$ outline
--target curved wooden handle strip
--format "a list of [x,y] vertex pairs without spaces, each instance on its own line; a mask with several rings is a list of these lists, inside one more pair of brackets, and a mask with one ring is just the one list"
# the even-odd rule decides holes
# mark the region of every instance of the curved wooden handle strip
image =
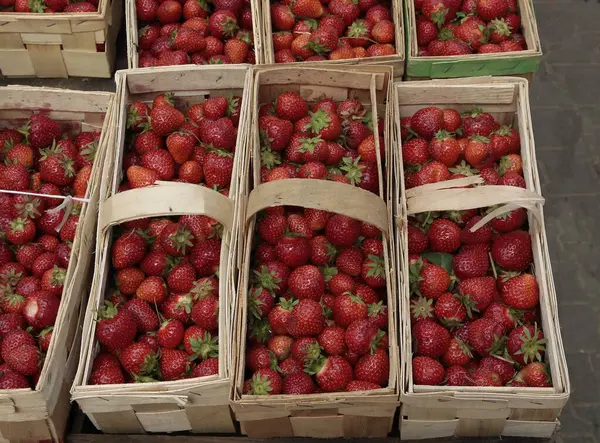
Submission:
[[342,183],[313,179],[286,179],[266,183],[256,186],[250,194],[247,206],[246,217],[246,222],[250,220],[256,213],[270,207],[286,205],[303,207],[324,210],[340,214],[372,224],[386,234],[388,230],[387,208],[385,202],[378,196],[368,191]]
[[206,215],[223,224],[225,228],[231,230],[233,226],[234,212],[233,201],[221,194],[211,189],[193,184],[174,182],[161,182],[151,186],[129,190],[114,195],[100,204],[99,219],[99,225],[103,231],[115,225],[141,218],[149,217],[182,215],[193,214]]

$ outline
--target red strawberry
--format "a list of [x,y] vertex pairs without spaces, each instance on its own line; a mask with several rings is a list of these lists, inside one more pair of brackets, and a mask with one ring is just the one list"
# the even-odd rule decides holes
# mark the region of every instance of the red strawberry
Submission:
[[4,370],[0,372],[0,390],[9,389],[15,389],[30,388],[30,384],[27,378],[21,374],[14,372],[11,370]]
[[432,21],[439,27],[449,22],[453,19],[457,12],[449,9],[443,1],[439,0],[424,0],[421,10],[425,18]]
[[29,344],[23,344],[9,351],[5,357],[6,362],[11,369],[19,374],[32,376],[38,372],[42,362],[40,352],[37,346]]
[[337,214],[335,214],[329,218],[325,230],[325,234],[329,242],[336,247],[351,247],[357,241],[360,234],[360,222],[345,216]]
[[158,316],[149,304],[145,301],[137,297],[128,301],[124,306],[126,310],[133,314],[138,332],[145,332],[156,331],[159,325]]
[[539,288],[535,277],[530,274],[522,274],[511,278],[502,285],[501,293],[502,299],[509,307],[522,310],[535,308],[539,302]]
[[219,370],[219,362],[218,358],[209,358],[199,363],[193,368],[192,373],[192,377],[201,377],[218,374]]
[[487,243],[491,242],[492,238],[492,232],[490,226],[486,225],[481,227],[475,231],[472,231],[473,226],[483,218],[480,216],[475,216],[468,221],[465,226],[462,230],[460,235],[460,239],[462,243],[466,244]]
[[247,393],[250,395],[276,395],[281,394],[283,387],[283,380],[279,373],[271,369],[266,368],[257,370],[250,379],[250,384],[251,390]]
[[301,299],[305,299],[320,300],[325,290],[325,282],[321,271],[316,267],[312,265],[303,265],[292,271],[288,280],[289,289],[296,298]]
[[337,15],[342,17],[346,26],[350,26],[360,15],[360,10],[357,4],[352,0],[331,0],[328,5],[330,14]]
[[217,10],[209,18],[209,27],[211,35],[221,40],[225,40],[234,36],[239,28],[235,12],[228,10]]
[[441,109],[434,107],[428,107],[419,110],[411,117],[411,129],[421,136],[428,140],[432,139],[435,134],[444,127],[443,112]]
[[429,246],[433,251],[442,252],[455,252],[460,246],[460,236],[461,230],[454,222],[444,219],[435,219],[431,225],[428,232]]
[[417,273],[416,280],[413,284],[413,286],[416,284],[421,294],[425,297],[435,299],[447,291],[451,283],[450,277],[447,271],[443,267],[433,264],[427,264],[418,271],[418,267],[413,270],[411,268],[411,273]]
[[356,320],[348,326],[346,330],[344,339],[348,350],[359,355],[365,354],[369,352],[374,352],[379,347],[379,343],[383,335],[383,331],[380,332],[376,326],[368,319]]
[[200,299],[194,304],[191,315],[192,321],[197,325],[207,330],[215,330],[218,326],[218,317],[219,301],[217,297],[213,295],[209,295]]
[[515,377],[514,381],[518,382],[522,382],[526,384],[526,386],[533,387],[548,387],[552,386],[552,381],[548,369],[544,363],[538,362],[529,363],[529,364],[520,370]]
[[24,307],[23,308],[23,315],[30,326],[39,331],[46,328],[54,325],[60,305],[60,300],[50,292],[42,290],[30,295],[27,299]]
[[417,21],[417,41],[419,46],[427,46],[429,43],[437,38],[438,29],[435,23],[426,19],[422,19]]
[[309,373],[314,374],[319,387],[326,392],[342,391],[353,378],[352,368],[348,362],[341,356],[331,356],[329,357],[321,357],[310,366]]
[[512,362],[494,356],[485,357],[480,361],[479,370],[487,370],[496,374],[500,377],[501,385],[505,385],[514,377],[515,373],[514,367]]
[[34,346],[36,343],[34,339],[29,332],[21,329],[16,329],[8,332],[5,336],[1,344],[1,353],[2,359],[6,360],[9,353],[20,346],[25,345],[29,345]]
[[456,296],[448,292],[439,296],[436,302],[434,309],[435,315],[442,324],[447,327],[453,327],[462,324],[466,318],[467,312],[465,308]]
[[459,292],[466,307],[470,317],[472,316],[472,311],[483,313],[497,296],[496,284],[494,278],[489,276],[487,277],[469,278],[460,282],[458,288]]
[[448,386],[468,386],[472,385],[470,375],[467,370],[462,366],[457,365],[453,365],[446,369],[446,382]]
[[164,381],[175,380],[184,377],[189,370],[189,363],[186,352],[176,349],[160,348],[160,372]]
[[364,282],[373,288],[384,288],[386,283],[385,278],[385,271],[386,267],[382,256],[370,255],[363,263],[361,271],[361,276]]
[[445,377],[445,372],[443,366],[438,361],[426,356],[418,356],[413,358],[412,363],[412,375],[414,384],[421,385],[440,385]]
[[469,137],[474,135],[478,135],[484,137],[489,137],[491,133],[499,129],[499,125],[495,120],[491,114],[483,112],[483,109],[476,108],[466,112],[463,121],[463,126],[464,136]]
[[275,335],[270,338],[268,342],[268,347],[280,362],[289,356],[291,350],[291,346],[294,341],[292,337],[285,335]]
[[105,305],[99,310],[98,317],[98,321],[96,325],[96,337],[101,344],[110,349],[123,349],[134,341],[137,329],[135,317],[126,308],[118,309],[109,302],[105,302]]
[[308,336],[314,336],[320,334],[324,326],[324,319],[321,306],[318,302],[310,299],[304,299],[299,301],[297,305],[293,308],[288,325],[288,331],[293,337]]
[[487,318],[480,318],[469,324],[468,331],[468,343],[483,357],[494,354],[502,349],[503,345],[503,325]]
[[303,372],[287,375],[283,383],[282,393],[289,395],[302,395],[311,394],[315,393],[315,386],[313,382],[311,377],[307,374]]
[[30,116],[25,126],[19,129],[19,132],[25,136],[32,148],[37,149],[41,149],[51,145],[55,139],[59,139],[62,131],[59,124],[46,116],[39,114],[35,114]]
[[185,328],[181,321],[174,319],[170,319],[163,322],[158,330],[157,335],[158,340],[159,344],[162,348],[167,348],[172,349],[178,347],[182,343],[185,331]]
[[121,269],[135,265],[141,261],[145,256],[147,245],[145,240],[140,234],[133,230],[132,231],[128,231],[121,235],[113,244],[111,253],[113,266],[117,269]]
[[203,166],[203,173],[204,171],[206,185],[210,187],[218,186],[221,187],[228,187],[231,181],[233,166],[234,163],[233,156],[230,152],[220,149],[211,151],[208,155]]
[[156,355],[152,349],[148,344],[137,342],[129,345],[120,353],[120,360],[125,370],[135,378],[138,376],[151,376],[156,372],[157,366],[157,359]]
[[382,386],[386,385],[389,377],[389,357],[386,351],[382,349],[378,349],[373,352],[374,353],[363,355],[355,365],[354,374],[355,379],[362,381],[372,382]]
[[465,366],[471,361],[473,357],[471,352],[467,344],[458,338],[453,337],[450,342],[448,349],[442,358],[444,363],[446,366],[459,365]]
[[477,0],[477,13],[482,19],[486,21],[490,21],[496,18],[504,17],[508,11],[509,5],[507,0]]
[[490,167],[494,161],[493,152],[488,138],[476,135],[471,137],[470,138],[465,149],[464,156],[467,162],[474,167],[480,169]]
[[136,291],[136,296],[150,303],[154,303],[158,304],[162,302],[166,297],[167,293],[167,289],[164,281],[162,278],[155,276],[148,277],[141,283]]
[[487,252],[482,250],[471,250],[467,251],[465,250],[460,252],[453,257],[452,263],[454,274],[461,280],[485,276],[487,274],[489,266],[489,257]]
[[501,378],[498,374],[489,370],[481,367],[476,370],[472,376],[472,381],[474,386],[496,386],[494,387],[502,386]]
[[450,343],[450,334],[445,328],[438,324],[430,321],[417,322],[413,327],[413,334],[414,344],[413,348],[416,354],[434,357],[442,356],[447,350]]
[[274,29],[281,31],[285,31],[292,30],[295,24],[295,18],[289,6],[279,3],[272,4],[270,9],[271,13],[271,18],[273,25]]
[[437,132],[429,144],[429,152],[431,157],[449,167],[454,166],[458,160],[460,155],[460,149],[456,138],[444,130],[442,130]]
[[505,270],[512,271],[522,271],[527,269],[532,262],[531,238],[528,232],[520,230],[507,233],[500,236],[495,240],[492,246],[492,257],[497,264]]
[[298,93],[289,91],[282,94],[276,99],[276,111],[279,117],[290,121],[295,122],[308,115],[308,105],[304,99],[298,95]]
[[14,245],[23,245],[31,242],[34,240],[36,231],[35,224],[31,219],[25,218],[17,218],[12,220],[5,233],[5,238]]

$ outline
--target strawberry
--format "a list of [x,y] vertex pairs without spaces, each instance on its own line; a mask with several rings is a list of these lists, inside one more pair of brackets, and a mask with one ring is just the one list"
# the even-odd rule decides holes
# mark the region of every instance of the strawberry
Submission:
[[13,293],[10,289],[6,288],[4,291],[3,297],[0,300],[0,307],[4,313],[20,313],[23,311],[26,301],[25,297],[19,293]]
[[407,166],[415,164],[422,165],[426,163],[430,158],[429,153],[428,144],[427,140],[420,138],[414,138],[403,143],[402,148],[403,162],[404,166]]
[[[158,135],[163,136],[180,128],[185,123],[185,118],[183,114],[173,106],[168,104],[157,106],[155,106],[151,109],[149,118],[150,118],[152,129]],[[178,3],[174,0],[168,0],[161,5],[167,3]],[[167,100],[173,100],[170,96]]]
[[172,266],[172,259],[163,251],[151,251],[146,255],[144,256],[139,265],[141,270],[148,276],[166,276],[168,271]]
[[134,230],[123,233],[113,244],[111,252],[112,256],[112,261],[114,268],[121,269],[135,265],[143,259],[145,255],[147,246],[146,242],[142,236]]
[[42,362],[40,352],[36,345],[29,344],[23,344],[11,350],[5,356],[6,362],[11,369],[19,374],[32,376],[37,373]]
[[506,186],[514,186],[524,188],[526,188],[526,183],[523,177],[517,172],[510,171],[505,173],[503,177],[500,180],[498,184]]
[[372,32],[372,37],[377,43],[384,44],[393,43],[395,39],[395,30],[394,23],[390,20],[384,20],[386,19],[378,21],[373,27]]
[[519,382],[523,382],[526,386],[533,387],[548,387],[552,386],[552,381],[547,367],[544,363],[538,362],[534,362],[528,364],[519,371],[515,377],[514,381]]
[[456,138],[454,137],[444,130],[441,130],[436,133],[434,138],[430,141],[428,150],[431,157],[449,167],[454,166],[459,159],[460,151]]
[[473,16],[460,23],[454,31],[454,36],[468,44],[473,50],[477,50],[482,44],[486,43],[486,38],[484,32],[486,30],[485,23]]
[[158,179],[163,180],[171,180],[175,175],[175,163],[172,156],[165,150],[156,149],[143,154],[141,158],[141,165],[149,170],[153,171],[158,175]]
[[139,286],[136,291],[136,297],[140,298],[150,303],[154,303],[158,304],[165,300],[167,293],[167,289],[164,280],[160,277],[154,276],[150,276],[143,280]]
[[8,229],[5,233],[6,240],[14,245],[23,245],[32,242],[34,239],[36,230],[34,222],[30,219],[26,218],[16,218],[10,222]]
[[451,133],[455,133],[459,128],[462,124],[462,119],[460,115],[456,110],[452,109],[443,109],[444,130]]
[[483,277],[487,274],[489,266],[489,257],[487,252],[482,250],[477,250],[467,251],[465,250],[460,252],[453,257],[452,264],[453,270],[456,277],[462,280],[479,277]]
[[383,335],[383,331],[379,331],[375,325],[368,319],[356,320],[348,326],[345,332],[344,340],[349,351],[361,355],[371,352],[376,350]]
[[350,26],[360,15],[360,10],[356,2],[352,0],[331,0],[328,5],[329,9],[329,13],[334,15],[338,15],[342,17],[346,26]]
[[386,385],[389,377],[389,357],[386,351],[382,349],[378,349],[373,352],[362,356],[355,366],[354,373],[355,379],[368,382],[375,383],[381,386]]
[[514,377],[515,373],[514,367],[512,362],[503,359],[495,356],[491,356],[489,357],[485,357],[480,361],[479,370],[487,370],[496,374],[500,377],[501,385],[505,385]]
[[289,355],[291,350],[291,345],[294,340],[290,336],[284,335],[275,335],[270,338],[267,346],[279,361],[286,359]]
[[213,295],[209,295],[198,300],[193,306],[191,316],[192,321],[197,325],[207,330],[214,330],[218,328],[218,319],[219,301],[217,297]]
[[468,386],[472,385],[470,375],[467,370],[462,366],[457,365],[453,365],[446,369],[446,382],[448,386]]
[[468,331],[468,341],[469,343],[477,353],[484,357],[499,352],[503,347],[503,325],[487,318],[480,318],[469,324]]
[[149,304],[142,299],[136,297],[126,302],[124,308],[132,314],[134,318],[139,332],[148,332],[155,331],[159,325],[158,316]]
[[531,238],[528,232],[520,230],[507,233],[500,236],[495,240],[492,246],[492,257],[497,264],[505,270],[510,271],[522,271],[527,269],[532,262]]
[[463,323],[467,316],[467,311],[457,296],[453,295],[452,293],[446,292],[438,297],[435,304],[434,311],[435,315],[442,324],[447,327],[454,327]]
[[481,367],[476,370],[472,376],[472,381],[474,386],[496,386],[494,387],[502,386],[501,378],[498,374],[489,370]]
[[289,91],[291,92],[283,92],[276,100],[276,111],[279,117],[290,121],[295,122],[308,115],[308,105],[303,98],[298,95],[298,93]]
[[295,24],[295,18],[289,6],[279,3],[275,3],[270,6],[271,18],[274,29],[281,31],[287,31],[292,30]]
[[504,17],[508,11],[509,5],[507,0],[477,0],[477,13],[481,19],[487,21],[491,21],[497,18]]
[[421,385],[440,385],[445,378],[445,372],[443,366],[438,361],[426,356],[418,356],[413,358],[412,363],[412,375],[414,384]]
[[119,384],[125,383],[125,379],[121,370],[119,366],[115,367],[108,367],[96,370],[94,370],[90,376],[89,383],[92,385]]
[[471,362],[473,357],[471,351],[466,343],[459,339],[460,338],[453,337],[450,342],[448,349],[445,353],[442,358],[443,363],[447,366],[460,365],[464,366]]
[[362,268],[363,260],[363,254],[359,248],[348,248],[340,251],[336,259],[335,263],[338,271],[351,276],[355,277],[360,276]]
[[472,227],[483,218],[480,216],[473,216],[465,225],[461,232],[460,237],[460,241],[464,244],[491,243],[492,237],[492,232],[490,226],[486,225],[481,227],[475,231],[472,231]]
[[334,319],[337,324],[343,327],[347,327],[354,321],[367,318],[368,312],[368,306],[360,296],[350,293],[344,293],[344,294],[337,296],[334,302],[333,311]]
[[145,277],[144,273],[138,268],[131,267],[119,270],[116,274],[115,279],[117,286],[121,292],[125,295],[133,295]]
[[323,7],[319,0],[298,0],[292,3],[292,12],[296,17],[313,18],[320,18],[323,14]]
[[218,272],[219,268],[221,248],[221,240],[217,238],[209,238],[201,242],[198,242],[192,249],[189,258],[191,263],[195,269],[198,277],[208,277]]
[[311,299],[304,299],[299,301],[297,305],[293,308],[288,325],[288,331],[293,337],[308,336],[316,336],[322,332],[324,325],[324,319],[321,307],[319,303]]
[[22,191],[26,191],[29,187],[29,174],[24,166],[20,164],[10,164],[0,169],[0,187],[7,190]]
[[199,363],[193,368],[192,373],[192,377],[201,377],[218,374],[219,370],[219,362],[218,358],[209,358]]
[[311,394],[315,393],[316,389],[311,377],[307,374],[303,372],[299,372],[286,376],[283,383],[282,393],[289,395],[302,395]]
[[448,252],[448,253],[456,251],[460,246],[460,237],[461,231],[457,224],[449,220],[443,219],[436,219],[431,224],[428,233],[429,246],[433,251],[440,252]]
[[[194,246],[195,242],[195,238],[191,231],[185,226],[179,223],[168,223],[162,230],[158,239],[164,251],[171,256],[185,256]],[[186,292],[186,290],[179,290],[178,292]]]
[[511,278],[503,284],[501,291],[501,297],[505,304],[512,308],[521,310],[526,309],[531,309],[537,306],[539,302],[539,288],[535,277],[530,274],[521,274]]
[[54,140],[60,138],[62,131],[59,124],[46,116],[39,114],[35,114],[30,116],[26,124],[18,130],[25,138],[32,148],[37,149],[41,149],[51,145]]
[[264,264],[254,271],[255,277],[259,285],[271,291],[278,296],[282,296],[287,291],[290,272],[289,268],[280,262],[273,261]]
[[478,48],[477,53],[482,54],[503,52],[500,46],[494,43],[485,43],[487,44],[483,44]]
[[336,247],[350,247],[357,241],[360,234],[360,222],[345,216],[337,214],[335,214],[328,219],[325,230],[325,234],[329,242]]
[[203,167],[206,185],[210,187],[218,186],[221,187],[226,187],[230,185],[234,161],[233,156],[230,152],[220,149],[212,151],[208,154]]
[[448,348],[450,343],[450,334],[445,328],[438,324],[431,321],[423,321],[416,323],[413,327],[413,334],[414,344],[413,348],[416,354],[434,357],[438,357],[444,355]]
[[414,290],[418,289],[419,292],[425,297],[433,299],[437,299],[442,294],[446,292],[450,286],[451,282],[449,274],[443,267],[433,264],[427,264],[423,266],[411,266],[411,286]]
[[51,269],[45,271],[41,278],[41,286],[42,290],[47,291],[52,294],[58,297],[62,296],[63,287],[66,277],[66,269],[60,268],[56,265]]
[[266,368],[257,370],[252,376],[250,380],[250,391],[246,394],[253,395],[276,395],[281,394],[283,387],[283,380],[279,373],[271,369]]
[[68,5],[64,8],[63,12],[68,13],[83,13],[96,12],[98,7],[89,2],[84,1],[84,2],[73,3]]
[[249,50],[249,45],[244,41],[240,39],[230,39],[225,43],[224,52],[231,60],[232,63],[243,63],[247,61]]
[[386,282],[385,277],[385,264],[382,256],[370,255],[363,263],[361,271],[361,276],[364,282],[373,288],[381,288],[385,287]]
[[9,353],[20,346],[25,345],[29,345],[34,346],[36,343],[34,339],[29,332],[21,329],[16,329],[8,332],[5,336],[1,344],[1,353],[2,359],[6,360]]
[[60,300],[50,292],[41,290],[30,295],[27,299],[24,307],[23,308],[23,315],[29,325],[38,331],[54,325],[60,305]]
[[422,19],[417,21],[417,42],[419,46],[427,46],[431,42],[437,38],[438,29],[435,23],[426,19]]
[[160,372],[164,381],[175,380],[182,378],[188,373],[190,367],[186,352],[176,349],[160,348]]
[[170,319],[163,322],[158,330],[157,334],[158,342],[160,347],[165,348],[172,349],[178,347],[183,341],[185,330],[185,328],[181,321],[174,319]]
[[490,167],[494,159],[494,157],[489,139],[484,137],[475,135],[470,138],[465,149],[464,156],[467,162],[474,167],[480,169]]
[[15,389],[30,388],[30,384],[27,378],[23,375],[13,371],[8,369],[0,372],[0,390],[9,389]]
[[483,112],[483,109],[476,108],[466,112],[463,121],[463,126],[464,136],[469,137],[474,135],[478,135],[484,137],[488,137],[500,127],[491,114]]
[[347,384],[351,381],[353,377],[351,365],[341,356],[330,356],[328,357],[321,357],[310,365],[308,370],[310,374],[314,374],[318,386],[325,392],[333,392],[343,390]]
[[98,322],[96,326],[96,335],[99,342],[107,348],[116,350],[123,349],[127,346],[132,343],[135,337],[137,328],[135,318],[131,312],[124,308],[118,309],[109,302],[105,302],[104,306],[98,311]]
[[131,344],[124,349],[122,351],[119,357],[124,369],[135,378],[139,376],[151,376],[156,372],[157,366],[157,356],[148,344],[139,342]]
[[312,265],[305,265],[297,268],[292,271],[289,277],[288,282],[290,292],[297,298],[301,300],[303,299],[320,300],[325,290],[325,283],[324,278],[320,270],[316,267]]
[[444,123],[443,116],[443,112],[441,109],[434,107],[427,107],[419,110],[412,116],[410,125],[412,130],[422,137],[428,140],[431,140],[437,132],[443,129]]
[[239,28],[235,12],[228,10],[217,10],[209,18],[209,27],[211,35],[221,40],[224,40],[233,37]]

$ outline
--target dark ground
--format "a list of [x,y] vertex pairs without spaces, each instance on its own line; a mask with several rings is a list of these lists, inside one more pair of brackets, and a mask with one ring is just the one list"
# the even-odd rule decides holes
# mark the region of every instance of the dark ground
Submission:
[[[536,15],[545,56],[539,72],[534,78],[531,90],[531,104],[539,170],[546,202],[545,209],[546,223],[556,287],[559,299],[560,316],[572,387],[571,399],[561,416],[562,430],[553,438],[556,443],[600,443],[600,265],[600,226],[596,219],[600,214],[600,1],[568,0],[534,0]],[[22,80],[10,83],[50,86],[90,90],[114,90],[113,80],[76,79],[42,80]],[[118,42],[121,54],[117,68],[125,68],[125,40],[121,37]],[[6,80],[0,78],[0,84],[7,84]]]

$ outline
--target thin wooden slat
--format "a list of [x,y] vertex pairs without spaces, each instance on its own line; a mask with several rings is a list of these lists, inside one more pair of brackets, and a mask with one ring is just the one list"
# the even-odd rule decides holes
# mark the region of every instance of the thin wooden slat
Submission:
[[60,46],[54,45],[28,45],[27,47],[35,72],[36,77],[45,78],[67,78],[67,71],[64,63]]
[[0,52],[7,49],[24,49],[25,47],[21,35],[17,33],[0,33]]
[[51,34],[29,33],[20,33],[21,37],[24,44],[29,45],[56,45],[60,46],[62,42],[62,34]]
[[6,76],[35,76],[35,71],[29,53],[26,49],[20,50],[0,49],[0,72]]
[[96,44],[95,32],[81,32],[76,34],[64,35],[62,37],[63,50],[84,51],[97,53]]
[[69,76],[76,76],[80,77],[91,76],[98,78],[110,78],[112,75],[112,65],[107,58],[106,53],[98,52],[77,51],[65,50],[61,52],[67,72]]
[[[68,20],[56,20],[37,17],[31,17],[36,14],[3,14],[0,17],[0,33],[27,33],[50,34],[67,34],[72,32],[70,24]],[[24,16],[26,18],[20,18]]]

